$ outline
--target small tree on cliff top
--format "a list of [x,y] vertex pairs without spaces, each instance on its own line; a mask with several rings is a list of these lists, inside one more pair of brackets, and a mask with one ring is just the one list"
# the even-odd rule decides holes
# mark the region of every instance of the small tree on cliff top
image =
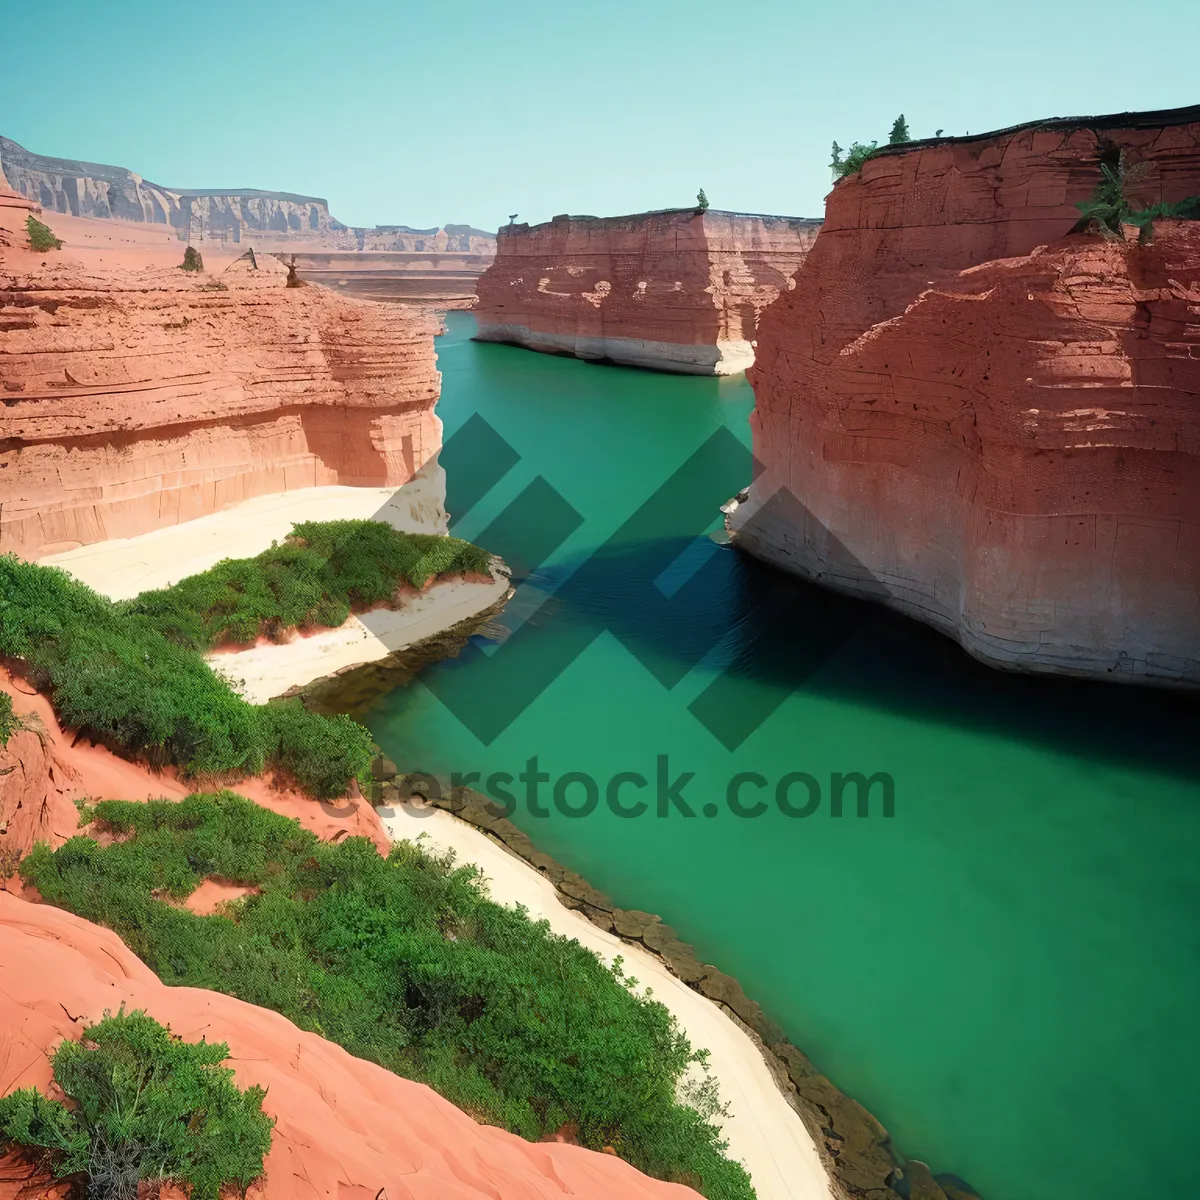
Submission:
[[889,137],[889,144],[901,144],[909,142],[912,140],[904,114],[900,114],[894,122]]
[[202,256],[195,248],[190,245],[185,249],[182,265],[182,270],[189,271],[200,272],[204,270]]
[[62,242],[53,233],[49,227],[31,215],[27,219],[26,227],[31,249],[37,252],[43,252],[62,249]]
[[697,194],[697,213],[705,213],[709,207],[709,201],[702,187]]

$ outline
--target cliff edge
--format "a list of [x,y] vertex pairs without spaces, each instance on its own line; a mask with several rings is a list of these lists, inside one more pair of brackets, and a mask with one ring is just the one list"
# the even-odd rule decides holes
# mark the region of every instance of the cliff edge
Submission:
[[397,488],[412,478],[440,449],[441,424],[433,411],[440,385],[433,346],[434,320],[423,312],[347,299],[320,287],[287,287],[287,270],[267,254],[239,261],[219,275],[193,275],[177,268],[89,271],[62,254],[5,249],[0,280],[0,550],[34,558],[190,520],[257,496],[331,484]]
[[827,586],[879,600],[954,637],[972,654],[994,666],[1168,684],[1200,685],[1200,222],[1158,219],[1143,242],[1131,226],[1122,240],[1083,227],[1077,207],[1101,180],[1100,164],[1146,164],[1130,174],[1130,196],[1138,207],[1200,195],[1200,107],[1165,113],[1042,123],[990,135],[892,149],[834,187],[825,225],[794,284],[764,315],[753,371],[755,452],[764,470],[728,522],[741,548]]
[[742,371],[752,362],[759,314],[786,287],[816,238],[818,220],[687,209],[609,218],[560,216],[539,226],[511,225],[500,229],[496,259],[477,283],[478,340],[512,343],[536,350],[679,373],[721,375]]

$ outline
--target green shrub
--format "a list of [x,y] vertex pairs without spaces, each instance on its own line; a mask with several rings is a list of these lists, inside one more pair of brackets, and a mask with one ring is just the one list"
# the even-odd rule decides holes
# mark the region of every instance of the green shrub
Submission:
[[23,724],[20,718],[14,713],[11,696],[5,691],[0,690],[0,748],[6,746],[11,736],[23,728]]
[[[880,148],[876,140],[869,143],[854,142],[846,152],[834,141],[832,151],[831,167],[836,178],[844,178],[860,171],[867,160],[879,152]],[[888,140],[889,145],[904,144],[912,140],[905,117],[902,113],[894,122]]]
[[185,250],[181,268],[186,271],[200,272],[204,271],[202,256],[194,247],[188,245]]
[[834,164],[839,178],[844,178],[861,170],[865,162],[877,152],[879,148],[876,141],[866,144],[855,141],[849,148],[844,159]]
[[374,754],[372,738],[366,729],[344,714],[328,716],[307,710],[298,699],[271,701],[259,710],[265,759],[279,770],[298,781],[315,796],[326,798],[342,795],[349,779],[356,778],[365,790],[369,786],[371,761]]
[[1137,208],[1127,193],[1129,188],[1144,178],[1150,168],[1147,161],[1129,165],[1125,151],[1121,149],[1114,164],[1102,160],[1099,165],[1101,179],[1087,199],[1076,204],[1082,215],[1079,227],[1090,229],[1112,240],[1123,239],[1123,224],[1133,225],[1141,230],[1140,238],[1144,240],[1151,236],[1153,221],[1159,218],[1200,219],[1200,195],[1172,203],[1161,202],[1144,208]]
[[62,242],[53,233],[49,227],[31,215],[28,215],[26,226],[31,249],[36,252],[43,252],[62,249]]
[[229,1053],[227,1044],[190,1043],[172,1037],[170,1031],[141,1011],[126,1014],[124,1010],[84,1029],[82,1041],[65,1040],[51,1058],[56,1083],[72,1103],[71,1109],[29,1087],[0,1099],[0,1140],[21,1148],[43,1150],[45,1161],[57,1176],[85,1175],[90,1200],[136,1200],[139,1181],[155,1185],[170,1181],[190,1189],[193,1200],[218,1200],[223,1184],[244,1188],[262,1173],[264,1158],[270,1148],[274,1120],[262,1112],[263,1088],[237,1089],[230,1069],[220,1066]]
[[261,635],[278,636],[290,628],[318,625],[335,628],[344,622],[352,609],[362,610],[392,603],[400,586],[424,587],[431,579],[466,573],[490,574],[488,552],[454,537],[403,533],[384,522],[365,520],[299,523],[285,542],[251,559],[225,560],[206,572],[185,579],[165,590],[146,592],[124,606],[126,611],[149,621],[173,642],[203,651],[225,642],[249,643]]
[[457,538],[399,533],[384,522],[364,521],[307,522],[296,526],[287,541],[250,560],[227,560],[174,586],[115,605],[61,571],[0,556],[0,653],[26,660],[39,687],[48,688],[62,721],[129,754],[175,763],[189,776],[258,772],[271,765],[321,799],[343,794],[350,778],[368,783],[372,741],[364,728],[345,717],[312,714],[295,701],[256,706],[242,701],[200,656],[222,641],[246,642],[296,626],[340,626],[352,609],[391,603],[402,584],[420,588],[437,576],[489,572],[489,553]]
[[[429,1085],[480,1119],[535,1140],[574,1123],[585,1147],[613,1146],[624,1159],[656,1178],[695,1181],[711,1200],[749,1200],[754,1195],[744,1169],[728,1160],[713,1118],[720,1109],[712,1083],[689,1089],[682,1081],[689,1068],[702,1061],[660,1003],[633,994],[635,983],[572,940],[552,935],[547,925],[487,900],[475,871],[401,842],[385,860],[361,837],[327,845],[293,822],[227,792],[170,803],[101,802],[92,810],[100,827],[119,836],[108,847],[79,835],[54,852],[39,844],[26,860],[21,873],[51,903],[113,928],[167,984],[215,989],[274,1010],[356,1055]],[[227,915],[198,916],[159,897],[183,899],[208,875],[260,889],[233,904]]]
[[708,210],[709,206],[709,201],[703,188],[701,188],[697,195],[697,213],[702,214]]
[[287,704],[251,705],[235,694],[194,649],[166,637],[149,619],[105,599],[58,569],[43,567],[0,555],[0,652],[26,661],[35,684],[48,690],[62,722],[129,754],[177,764],[189,776],[261,772],[268,764],[290,773],[301,786],[321,799],[343,794],[350,777],[368,780],[370,735],[349,719],[297,713]]

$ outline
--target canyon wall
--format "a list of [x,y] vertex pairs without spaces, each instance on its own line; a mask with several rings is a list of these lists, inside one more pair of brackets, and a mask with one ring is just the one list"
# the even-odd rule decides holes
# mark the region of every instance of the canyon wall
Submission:
[[1159,219],[1143,244],[1130,226],[1125,241],[1078,229],[1077,203],[1100,181],[1099,162],[1143,163],[1129,189],[1139,206],[1200,195],[1200,108],[1039,124],[993,134],[889,149],[833,188],[820,236],[794,283],[763,316],[755,368],[754,442],[763,471],[728,522],[742,548],[824,585],[881,601],[958,639],[971,654],[995,666],[1161,683],[1200,685],[1200,221]]
[[689,209],[608,218],[559,216],[541,226],[511,225],[500,229],[496,260],[477,283],[478,339],[513,343],[537,350],[681,373],[719,375],[736,373],[752,363],[759,315],[788,285],[816,237],[820,221]]
[[364,303],[313,286],[287,287],[287,270],[269,255],[240,260],[216,277],[168,269],[88,271],[66,257],[5,249],[0,276],[0,550],[32,558],[189,520],[256,496],[327,484],[398,487],[413,477],[440,448],[440,422],[433,412],[441,380],[435,366],[432,317],[416,310]]
[[333,286],[366,299],[432,301],[440,307],[466,307],[474,296],[475,282],[495,256],[496,235],[461,224],[419,230],[402,225],[350,227],[332,217],[324,198],[253,189],[215,190],[170,188],[155,184],[124,168],[34,154],[9,139],[0,136],[0,181],[48,213],[68,218],[60,234],[70,243],[103,236],[94,225],[113,221],[158,228],[180,243],[191,243],[205,253],[249,246],[295,258],[300,278]]

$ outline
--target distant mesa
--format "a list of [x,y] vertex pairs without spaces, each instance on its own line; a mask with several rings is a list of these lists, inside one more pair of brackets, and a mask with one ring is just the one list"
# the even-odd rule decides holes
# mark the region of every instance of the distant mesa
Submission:
[[[420,230],[404,225],[382,225],[371,228],[346,226],[330,215],[326,199],[287,192],[256,189],[204,189],[172,188],[152,183],[126,168],[36,154],[0,135],[0,176],[18,196],[48,212],[97,221],[121,221],[161,227],[185,243],[253,244],[260,251],[295,254],[298,275],[370,299],[429,301],[444,307],[470,307],[475,281],[492,261],[496,245],[495,235],[460,223]],[[309,257],[309,253],[340,256],[338,262]],[[342,258],[370,253],[372,259]]]
[[753,363],[759,315],[789,284],[815,240],[822,222],[818,219],[740,213],[692,207],[609,218],[561,215],[540,226],[514,222],[499,229],[497,258],[479,281],[476,313],[479,340],[514,343],[535,350],[684,374],[725,375],[737,373]]

